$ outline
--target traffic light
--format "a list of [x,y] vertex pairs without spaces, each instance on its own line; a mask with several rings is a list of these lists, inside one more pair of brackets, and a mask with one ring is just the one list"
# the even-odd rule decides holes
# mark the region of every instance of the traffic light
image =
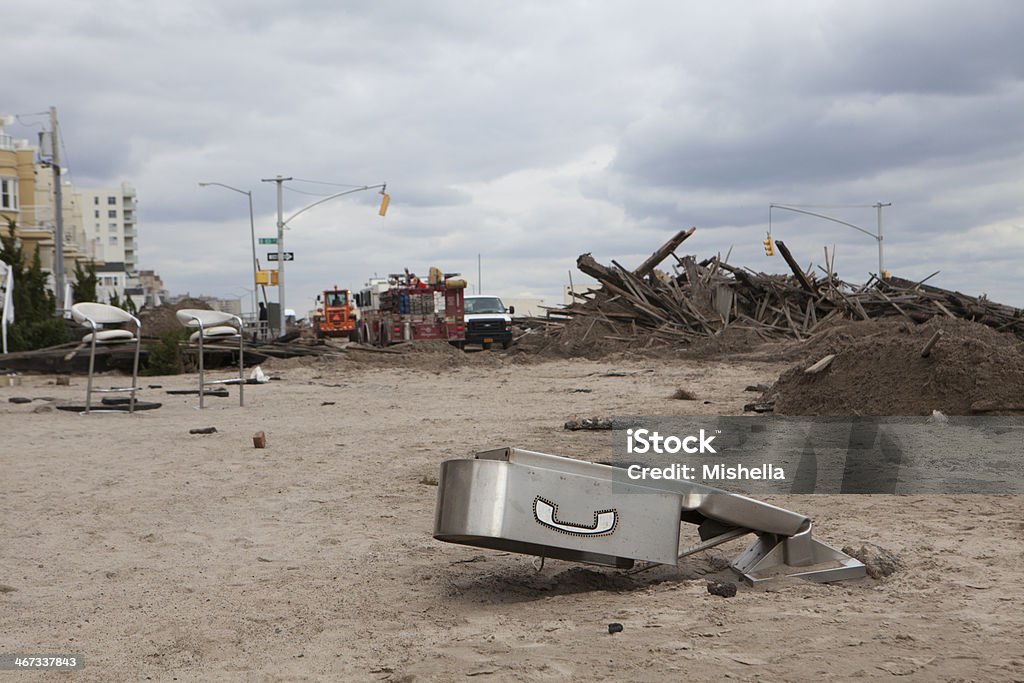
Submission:
[[262,286],[278,286],[278,271],[274,270],[258,270],[255,275],[255,284]]
[[385,216],[390,202],[390,195],[383,191],[381,191],[382,198],[379,210],[379,216]]
[[763,240],[764,250],[766,256],[773,256],[775,252],[773,243],[770,235]]

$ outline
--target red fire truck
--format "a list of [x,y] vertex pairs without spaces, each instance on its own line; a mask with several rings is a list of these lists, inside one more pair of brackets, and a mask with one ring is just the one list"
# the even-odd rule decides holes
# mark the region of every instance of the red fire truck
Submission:
[[465,343],[464,300],[465,280],[456,279],[457,274],[446,274],[432,267],[427,281],[421,280],[407,270],[401,274],[392,274],[386,279],[372,279],[355,297],[360,311],[359,338],[362,342],[382,346],[410,340],[442,340],[450,342],[461,348]]
[[348,337],[354,341],[357,337],[357,323],[356,310],[353,304],[350,290],[336,288],[325,290],[322,295],[317,297],[318,306],[313,321],[314,330],[317,338],[332,337]]

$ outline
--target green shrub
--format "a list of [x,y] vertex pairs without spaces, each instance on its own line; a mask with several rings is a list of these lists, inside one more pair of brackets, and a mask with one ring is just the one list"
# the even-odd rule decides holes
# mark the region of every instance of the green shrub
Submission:
[[189,330],[183,329],[164,333],[160,338],[159,342],[149,348],[148,359],[142,374],[150,376],[155,375],[166,375],[179,374],[181,370],[181,361],[179,343],[188,339]]
[[63,319],[59,318],[48,318],[43,320],[29,321],[17,321],[8,329],[8,350],[12,352],[33,350],[63,344],[71,340],[72,336]]

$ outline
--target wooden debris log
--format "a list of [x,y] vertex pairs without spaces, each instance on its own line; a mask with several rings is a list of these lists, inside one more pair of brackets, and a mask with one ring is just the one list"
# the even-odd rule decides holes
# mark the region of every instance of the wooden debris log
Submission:
[[929,358],[932,349],[944,333],[944,331],[940,329],[934,333],[925,345],[921,352],[921,358]]
[[695,232],[696,228],[692,227],[688,229],[680,231],[671,239],[658,249],[638,267],[633,271],[633,275],[642,278],[649,274],[663,261],[671,254],[688,238]]
[[818,374],[829,366],[836,357],[836,354],[829,354],[804,370],[805,374]]
[[794,259],[788,248],[782,240],[776,240],[775,243],[780,253],[791,269],[799,282],[808,292],[814,293],[815,290],[806,275]]

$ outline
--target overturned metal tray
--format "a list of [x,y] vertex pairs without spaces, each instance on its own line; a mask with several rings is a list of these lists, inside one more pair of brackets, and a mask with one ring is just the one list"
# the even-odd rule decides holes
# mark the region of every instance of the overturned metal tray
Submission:
[[[442,462],[433,536],[442,541],[558,559],[630,569],[637,561],[675,565],[679,558],[752,532],[758,537],[732,566],[750,584],[786,575],[827,582],[865,576],[864,564],[813,538],[810,518],[748,497],[697,484],[664,480],[638,485],[627,480],[619,468],[514,448],[505,448],[478,453],[475,458]],[[680,551],[680,524],[682,520],[697,525],[701,542]]]

